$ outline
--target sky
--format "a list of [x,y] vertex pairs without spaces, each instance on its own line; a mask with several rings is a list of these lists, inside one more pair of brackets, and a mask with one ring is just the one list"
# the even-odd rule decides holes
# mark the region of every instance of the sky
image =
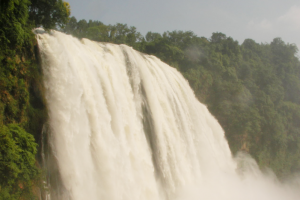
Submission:
[[242,43],[245,39],[250,38],[259,43],[270,43],[274,38],[279,37],[287,43],[295,43],[300,50],[300,0],[294,0],[211,0],[207,1],[201,0],[66,0],[71,5],[71,16],[75,16],[77,20],[84,19],[89,20],[89,19],[101,21],[105,24],[125,23],[129,26],[134,26],[145,36],[148,31],[162,33],[166,31],[182,30],[183,31],[192,31],[200,37],[210,38],[213,32],[221,32]]

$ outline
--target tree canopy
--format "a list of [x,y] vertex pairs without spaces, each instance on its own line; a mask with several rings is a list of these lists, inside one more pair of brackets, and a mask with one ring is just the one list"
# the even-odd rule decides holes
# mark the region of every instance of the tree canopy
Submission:
[[18,199],[22,198],[25,199],[29,199],[33,196],[32,191],[33,182],[38,178],[39,171],[35,165],[35,155],[37,150],[36,148],[37,144],[36,144],[33,136],[15,124],[10,124],[7,126],[0,126],[0,188],[0,199]]
[[70,4],[61,0],[29,0],[32,2],[29,6],[29,20],[33,22],[36,27],[44,26],[42,27],[46,29],[56,28],[56,26],[63,28],[62,27],[68,22],[70,13]]

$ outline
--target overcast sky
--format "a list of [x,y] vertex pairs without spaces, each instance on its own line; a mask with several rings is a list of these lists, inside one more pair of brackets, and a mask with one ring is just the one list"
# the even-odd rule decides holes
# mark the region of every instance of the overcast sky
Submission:
[[213,32],[221,32],[239,41],[240,45],[247,37],[253,39],[257,42],[270,42],[276,37],[280,37],[287,43],[295,43],[300,49],[300,0],[290,0],[211,0],[207,1],[201,0],[65,0],[71,4],[71,15],[76,17],[77,20],[84,19],[98,20],[106,24],[125,23],[129,26],[134,26],[144,35],[149,31],[162,33],[165,31],[171,31],[175,30],[192,31],[197,35],[209,38]]

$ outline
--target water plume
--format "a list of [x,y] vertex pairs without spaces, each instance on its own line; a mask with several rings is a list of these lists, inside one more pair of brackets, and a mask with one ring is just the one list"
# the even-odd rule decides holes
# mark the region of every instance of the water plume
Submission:
[[125,45],[119,45],[95,42],[85,39],[79,40],[71,36],[55,31],[49,34],[38,31],[37,37],[43,69],[45,93],[49,116],[49,127],[51,134],[51,143],[64,191],[54,198],[78,200],[86,199],[93,200],[103,199],[116,200],[169,200],[173,199],[238,200],[243,199],[250,200],[298,199],[300,193],[290,187],[282,185],[275,178],[271,178],[261,173],[255,162],[246,156],[239,156],[237,160],[233,159],[222,129],[216,119],[211,115],[206,107],[198,101],[188,83],[176,69],[169,66],[153,56],[142,54]]

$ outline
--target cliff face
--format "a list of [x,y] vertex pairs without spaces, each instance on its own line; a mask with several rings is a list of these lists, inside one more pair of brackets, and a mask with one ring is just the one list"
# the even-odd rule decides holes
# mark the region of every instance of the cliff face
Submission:
[[47,113],[43,99],[43,95],[42,75],[38,60],[38,56],[35,37],[31,30],[35,27],[42,26],[49,29],[62,26],[68,21],[68,17],[70,13],[69,5],[60,0],[55,0],[47,4],[43,1],[21,0],[7,0],[0,2],[0,107],[0,199],[32,199],[32,196],[36,196],[35,188],[42,182],[42,174],[39,166],[41,143],[41,134],[43,125],[47,117]]
[[39,155],[42,128],[47,116],[45,106],[43,102],[43,95],[42,76],[36,55],[36,41],[33,34],[29,33],[30,35],[22,45],[8,46],[0,51],[0,130],[1,134],[0,141],[0,165],[1,175],[0,187],[1,185],[0,196],[3,199],[14,199],[22,197],[26,199],[37,195],[34,188],[38,188],[41,182],[41,170],[39,164],[40,159]]
[[41,70],[40,70],[37,57],[36,58],[37,53],[35,45],[36,45],[36,40],[32,34],[30,40],[26,41],[26,45],[10,49],[6,52],[1,54],[0,66],[1,64],[0,73],[0,77],[1,81],[0,86],[0,124],[3,125],[13,123],[17,124],[28,132],[34,135],[37,140],[45,117],[45,107],[43,102],[42,91],[43,91]]

